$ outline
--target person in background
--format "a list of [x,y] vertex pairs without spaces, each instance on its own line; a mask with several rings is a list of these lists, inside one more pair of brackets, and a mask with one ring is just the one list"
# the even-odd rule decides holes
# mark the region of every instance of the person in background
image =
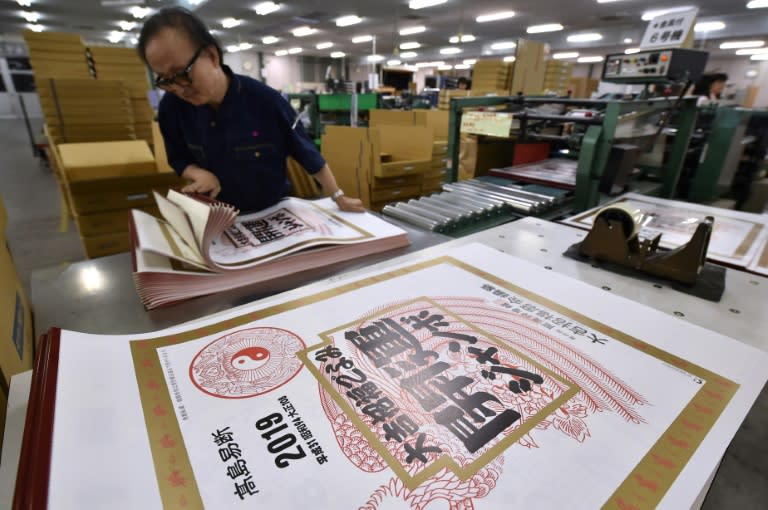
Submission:
[[233,205],[243,212],[257,211],[275,204],[290,192],[290,183],[287,177],[286,158],[292,155],[320,184],[323,190],[343,211],[364,211],[361,201],[346,196],[337,184],[332,171],[305,132],[295,113],[286,100],[275,90],[252,78],[235,74],[224,62],[221,46],[198,17],[183,7],[162,8],[144,23],[138,42],[138,52],[141,58],[156,74],[155,86],[167,91],[159,104],[159,124],[166,147],[169,163],[179,175],[191,181],[182,191],[201,193]]
[[698,96],[697,106],[701,107],[710,104],[716,104],[720,99],[728,79],[728,75],[723,73],[704,74],[696,84],[693,91],[693,95]]
[[459,77],[457,83],[457,88],[460,90],[468,90],[470,87],[470,80],[465,77]]

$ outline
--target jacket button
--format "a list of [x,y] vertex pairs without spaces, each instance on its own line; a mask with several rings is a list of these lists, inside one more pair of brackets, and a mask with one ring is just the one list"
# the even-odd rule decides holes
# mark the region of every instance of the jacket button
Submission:
[[260,158],[260,153],[261,152],[257,151],[254,154],[254,156],[258,158],[259,156]]

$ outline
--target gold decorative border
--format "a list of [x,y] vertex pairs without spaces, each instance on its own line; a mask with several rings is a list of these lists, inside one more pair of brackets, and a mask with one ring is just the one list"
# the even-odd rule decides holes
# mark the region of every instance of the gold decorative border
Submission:
[[[159,487],[164,507],[171,510],[202,508],[198,489],[191,470],[191,466],[174,413],[171,399],[157,353],[157,349],[221,333],[226,330],[243,326],[252,322],[309,305],[362,288],[443,264],[455,266],[570,318],[631,347],[686,371],[702,380],[702,386],[686,407],[605,503],[604,508],[654,508],[664,496],[735,394],[739,385],[712,372],[592,319],[449,256],[443,256],[325,290],[312,295],[275,305],[224,321],[178,334],[152,339],[131,342],[131,349]],[[168,479],[157,474],[166,472],[167,457],[161,443],[165,433],[178,448],[174,453],[176,465],[190,475],[186,480],[185,491],[180,497],[178,488]],[[158,402],[165,407],[173,424],[170,426],[152,411]],[[161,383],[157,391],[158,401],[147,385],[153,379]],[[185,502],[180,504],[182,495]]]

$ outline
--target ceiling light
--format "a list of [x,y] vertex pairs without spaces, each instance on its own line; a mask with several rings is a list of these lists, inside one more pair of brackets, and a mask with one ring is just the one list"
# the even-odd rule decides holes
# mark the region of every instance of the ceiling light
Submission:
[[404,36],[411,35],[419,33],[426,31],[426,27],[424,26],[415,26],[411,27],[405,28],[399,31],[399,35]]
[[280,5],[274,2],[268,1],[266,2],[262,2],[254,6],[254,9],[257,15],[267,15],[280,9]]
[[554,53],[552,56],[553,59],[561,60],[562,59],[571,59],[578,58],[579,54],[578,52],[563,52],[559,53]]
[[701,32],[718,31],[726,28],[726,24],[721,21],[712,21],[708,22],[703,22],[697,23],[694,27],[694,32]]
[[624,44],[631,44],[633,41],[633,39],[631,38],[625,38],[623,41]]
[[303,37],[308,36],[316,32],[316,30],[315,29],[308,26],[303,26],[295,28],[292,32],[292,34],[296,37]]
[[421,45],[421,44],[417,42],[404,42],[406,43],[401,43],[398,48],[405,50],[416,49],[422,46]]
[[433,62],[429,62],[430,66],[434,67],[438,67],[446,65],[447,64],[443,61],[437,61]]
[[19,6],[26,7],[30,7],[31,5],[31,0],[16,0],[16,1]]
[[118,24],[122,31],[130,31],[136,26],[136,22],[128,21],[120,21]]
[[279,41],[279,38],[278,38],[274,36],[266,36],[261,39],[263,44],[268,45],[273,44]]
[[394,59],[392,60],[387,61],[387,65],[390,66],[398,66],[402,64],[401,60]]
[[110,34],[107,38],[108,41],[112,43],[117,43],[122,40],[125,34],[123,32],[115,31],[111,31]]
[[756,40],[751,41],[728,41],[720,44],[719,48],[724,50],[731,49],[753,48],[757,48],[761,47],[765,45],[765,41]]
[[581,34],[575,34],[567,37],[567,41],[573,43],[600,41],[603,38],[601,34],[597,33],[585,33]]
[[36,12],[29,12],[23,11],[21,14],[22,16],[27,22],[32,23],[36,23],[38,22],[40,18],[40,14]]
[[503,11],[499,12],[477,16],[475,20],[479,23],[489,22],[511,18],[515,16],[515,11]]
[[452,70],[454,66],[450,65],[444,65],[438,67],[438,70],[443,71]]
[[367,61],[371,63],[374,63],[383,61],[386,58],[384,57],[385,56],[373,54],[375,55],[371,55],[367,56]]
[[682,6],[680,7],[672,7],[670,8],[653,10],[644,12],[641,18],[644,21],[649,21],[659,16],[668,14],[673,13],[687,11],[696,8],[692,6]]
[[227,18],[221,21],[221,23],[223,28],[230,29],[228,28],[233,28],[240,25],[242,22],[242,20],[234,18]]
[[764,53],[762,54],[756,54],[751,56],[750,59],[754,61],[768,61],[768,53]]
[[624,1],[622,0],[597,0],[597,3],[611,3],[620,1]]
[[564,30],[563,24],[556,23],[554,24],[547,24],[531,26],[526,29],[527,33],[531,34],[552,32]]
[[470,69],[470,65],[468,64],[458,64],[453,67],[457,70]]
[[453,36],[448,40],[452,44],[456,44],[460,42],[464,43],[468,42],[472,42],[476,40],[475,36],[470,34],[466,34],[466,35],[457,36]]
[[581,57],[577,59],[578,64],[579,63],[595,63],[602,62],[605,58],[601,56],[587,56],[585,57]]
[[736,55],[751,55],[768,53],[768,48],[759,48],[757,49],[740,49],[735,52]]
[[316,45],[316,49],[320,50],[329,48],[333,47],[333,42],[322,42],[324,43],[319,43]]
[[513,49],[517,46],[515,42],[509,41],[503,41],[505,42],[500,42],[492,44],[490,47],[492,50],[496,50]]
[[409,7],[414,10],[419,9],[430,7],[442,4],[448,0],[409,0]]
[[505,62],[514,62],[516,61],[516,57],[514,56],[507,56],[503,58],[504,63]]
[[240,51],[240,47],[237,45],[227,45],[225,49],[227,53],[235,53]]
[[150,13],[151,9],[147,7],[134,6],[129,9],[130,14],[137,19],[141,19],[145,17]]
[[284,56],[288,54],[288,51],[286,50],[279,50],[275,52],[276,57],[277,56]]
[[468,65],[472,65],[476,64],[477,60],[475,59],[465,59],[464,61],[463,59],[463,64]]
[[130,39],[130,43],[133,45],[139,44],[138,43],[138,39],[137,37],[133,37]]
[[639,53],[642,50],[639,48],[629,48],[625,49],[624,53],[628,55],[633,54]]
[[750,9],[764,8],[768,8],[768,0],[753,0],[748,3],[746,7]]
[[44,28],[42,25],[38,24],[28,24],[27,27],[34,32],[41,32],[45,29]]
[[253,44],[245,42],[243,42],[239,44],[239,49],[242,50],[247,50],[252,48],[253,46]]
[[415,64],[415,67],[420,68],[436,67],[433,63],[429,62],[420,62]]
[[455,47],[446,47],[440,49],[440,54],[447,55],[451,55],[460,53],[463,51],[461,48]]
[[359,36],[352,38],[352,42],[356,44],[361,43],[369,42],[373,40],[373,36],[371,35],[362,35],[364,36]]
[[758,71],[754,69],[750,69],[745,73],[747,78],[753,78],[758,76]]
[[331,58],[341,58],[345,57],[346,54],[345,53],[340,51],[335,51],[337,52],[333,52],[330,54]]
[[418,53],[414,52],[404,52],[400,54],[400,57],[405,59],[414,58],[418,56]]
[[336,27],[344,27],[354,25],[362,22],[362,18],[356,15],[348,15],[337,18],[335,21]]
[[295,48],[291,48],[288,50],[288,54],[297,54],[302,52],[303,50],[303,48],[299,47],[293,47]]

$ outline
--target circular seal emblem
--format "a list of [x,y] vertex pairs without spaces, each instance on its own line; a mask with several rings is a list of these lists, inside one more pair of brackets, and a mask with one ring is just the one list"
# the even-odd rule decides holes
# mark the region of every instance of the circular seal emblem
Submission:
[[189,375],[195,386],[204,393],[221,398],[249,398],[267,393],[282,386],[298,374],[303,365],[295,353],[305,348],[303,340],[292,332],[278,328],[260,327],[238,331],[215,340],[199,351],[190,364]]

